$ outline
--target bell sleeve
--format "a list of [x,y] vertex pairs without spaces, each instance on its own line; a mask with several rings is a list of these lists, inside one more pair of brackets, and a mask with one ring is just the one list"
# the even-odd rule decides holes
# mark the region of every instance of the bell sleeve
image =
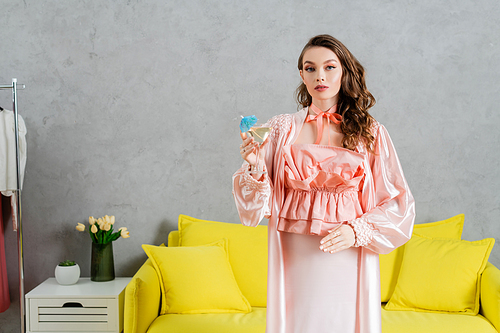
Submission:
[[261,182],[253,178],[249,173],[249,164],[245,162],[241,168],[233,175],[233,195],[241,223],[247,226],[257,226],[264,217],[270,217],[270,203],[272,192],[272,188],[270,180],[267,174]]
[[246,161],[242,166],[233,176],[233,195],[240,220],[243,225],[254,227],[258,225],[263,218],[269,218],[271,215],[271,203],[273,192],[273,188],[271,179],[273,171],[274,153],[276,146],[276,141],[279,134],[279,126],[277,126],[277,121],[278,117],[275,116],[264,125],[272,127],[265,150],[266,153],[264,167],[265,174],[263,180],[259,181],[252,177],[249,172],[250,166]]
[[[366,179],[363,191],[369,192],[362,194],[365,213],[360,217],[347,223],[353,227],[356,237],[355,246],[362,246],[378,254],[386,254],[407,242],[411,237],[415,215],[415,203],[405,178],[393,144],[387,131],[382,125],[378,125],[375,136],[374,153],[369,153],[369,162],[372,178],[372,187],[369,183],[371,179]],[[366,185],[372,188],[366,190]]]

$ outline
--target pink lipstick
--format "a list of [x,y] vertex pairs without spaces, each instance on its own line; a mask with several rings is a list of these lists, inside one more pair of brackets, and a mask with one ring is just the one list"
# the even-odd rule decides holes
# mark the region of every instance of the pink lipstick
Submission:
[[319,85],[314,88],[316,89],[314,90],[319,91],[321,92],[326,90],[330,87],[323,85]]

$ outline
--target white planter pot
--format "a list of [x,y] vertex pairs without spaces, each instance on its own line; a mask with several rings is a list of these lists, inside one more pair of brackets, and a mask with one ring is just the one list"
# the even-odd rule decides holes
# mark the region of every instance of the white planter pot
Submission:
[[55,277],[58,283],[62,285],[69,285],[74,284],[79,280],[80,274],[80,268],[78,264],[77,264],[73,266],[56,266],[55,271]]

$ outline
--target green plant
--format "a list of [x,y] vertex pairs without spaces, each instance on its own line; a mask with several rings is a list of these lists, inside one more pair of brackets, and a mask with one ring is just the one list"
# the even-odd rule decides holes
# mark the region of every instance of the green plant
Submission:
[[61,262],[60,261],[59,266],[74,266],[76,265],[75,261],[66,260]]

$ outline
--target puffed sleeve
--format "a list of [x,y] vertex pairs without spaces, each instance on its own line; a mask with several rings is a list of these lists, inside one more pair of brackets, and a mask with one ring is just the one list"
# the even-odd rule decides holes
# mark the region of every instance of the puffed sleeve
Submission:
[[233,175],[233,195],[241,223],[248,226],[257,226],[264,217],[269,217],[270,213],[270,203],[272,192],[272,186],[269,178],[267,174],[261,182],[253,178],[248,172],[249,164],[245,162],[241,168]]
[[277,150],[278,145],[282,145],[285,138],[290,130],[292,115],[283,114],[275,116],[264,125],[272,128],[265,150],[266,154],[265,158],[264,169],[267,173],[262,181],[258,181],[251,176],[248,171],[250,165],[245,162],[241,168],[233,175],[233,195],[239,215],[242,224],[249,226],[257,226],[263,218],[269,218],[271,215],[271,204],[273,197],[273,185],[272,181],[274,173],[275,154]]
[[374,153],[369,153],[369,166],[371,170],[371,177],[366,178],[362,196],[362,205],[366,212],[361,217],[349,222],[356,234],[356,241],[355,246],[362,246],[380,254],[388,253],[407,242],[411,236],[415,215],[415,203],[405,178],[393,144],[387,131],[382,125],[378,125],[375,132]]

